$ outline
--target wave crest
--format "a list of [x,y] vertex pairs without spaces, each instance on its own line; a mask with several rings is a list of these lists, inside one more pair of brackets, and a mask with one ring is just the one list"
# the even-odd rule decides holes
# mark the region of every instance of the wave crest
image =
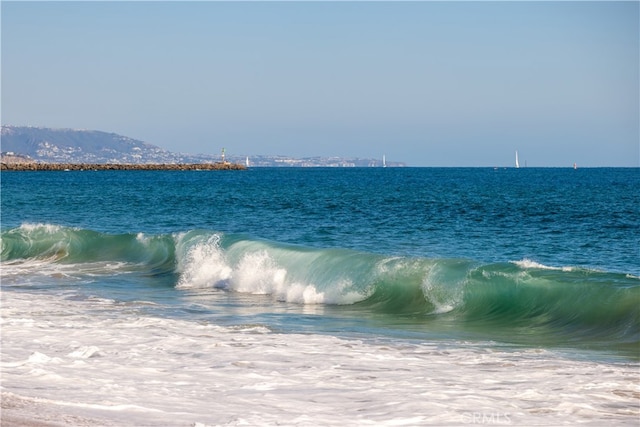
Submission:
[[176,236],[176,245],[177,271],[180,277],[177,286],[179,288],[198,288],[216,286],[223,287],[226,282],[230,279],[232,271],[225,258],[224,254],[220,248],[220,234],[207,234],[184,233]]

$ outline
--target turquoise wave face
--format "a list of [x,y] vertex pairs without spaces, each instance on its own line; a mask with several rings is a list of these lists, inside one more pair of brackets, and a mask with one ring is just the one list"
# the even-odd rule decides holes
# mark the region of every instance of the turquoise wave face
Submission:
[[0,258],[3,262],[24,259],[48,260],[54,262],[70,264],[79,264],[91,262],[110,261],[116,261],[142,265],[151,270],[173,270],[175,248],[171,236],[146,236],[142,233],[113,235],[101,233],[94,231],[43,224],[36,225],[24,225],[18,228],[2,232],[2,250]]
[[412,328],[457,328],[500,340],[563,344],[568,346],[588,344],[611,345],[636,353],[640,350],[640,279],[631,275],[567,267],[549,267],[526,260],[484,265],[468,260],[395,257],[343,249],[324,249],[293,245],[203,230],[172,234],[149,236],[141,233],[112,235],[94,231],[46,225],[25,225],[2,233],[2,261],[5,265],[35,260],[63,264],[77,264],[101,262],[120,262],[128,273],[133,270],[143,275],[169,274],[176,277],[174,285],[179,290],[220,289],[232,292],[266,295],[277,300],[291,303],[342,306],[361,315],[383,317],[391,322],[404,322]]

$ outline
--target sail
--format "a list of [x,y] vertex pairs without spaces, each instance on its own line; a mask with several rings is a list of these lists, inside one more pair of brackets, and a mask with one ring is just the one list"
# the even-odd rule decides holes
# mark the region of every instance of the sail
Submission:
[[516,150],[515,155],[515,167],[517,168],[521,167],[519,165],[518,155],[518,153]]

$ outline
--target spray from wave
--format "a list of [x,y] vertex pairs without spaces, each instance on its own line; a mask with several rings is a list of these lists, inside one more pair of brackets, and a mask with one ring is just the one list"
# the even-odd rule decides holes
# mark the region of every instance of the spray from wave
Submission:
[[267,242],[204,232],[193,232],[176,236],[177,254],[177,268],[181,277],[176,287],[183,289],[191,288],[214,287],[231,291],[272,296],[281,301],[309,304],[350,304],[367,298],[367,288],[360,283],[355,284],[356,274],[339,266],[350,261],[343,257],[331,255],[332,250],[311,250]]

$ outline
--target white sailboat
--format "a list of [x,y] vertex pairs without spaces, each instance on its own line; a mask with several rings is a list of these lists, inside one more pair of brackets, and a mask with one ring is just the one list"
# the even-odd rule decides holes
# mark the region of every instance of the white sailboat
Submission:
[[516,149],[515,156],[515,168],[519,168],[520,167],[518,157],[518,152]]
[[386,155],[383,155],[382,166],[382,167],[386,167]]
[[246,167],[249,167],[250,165],[249,158],[247,155],[245,162]]

